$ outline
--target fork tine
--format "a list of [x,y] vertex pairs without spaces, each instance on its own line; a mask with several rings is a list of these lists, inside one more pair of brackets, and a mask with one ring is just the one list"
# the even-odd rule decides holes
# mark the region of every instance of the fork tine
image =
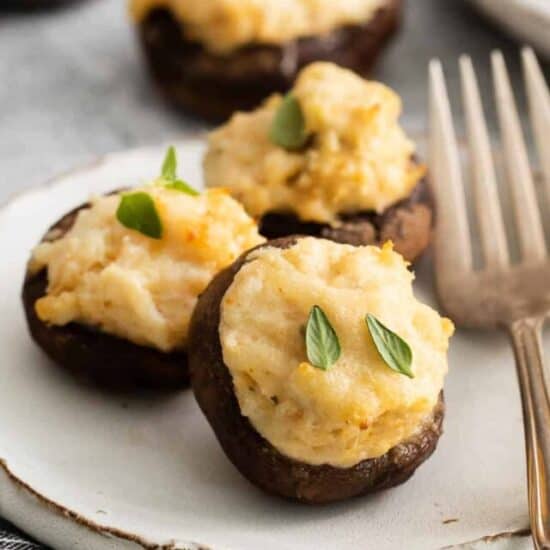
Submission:
[[504,160],[509,185],[513,199],[522,256],[526,261],[536,261],[543,260],[546,256],[546,249],[540,214],[538,209],[531,170],[524,140],[506,66],[501,52],[495,50],[491,57],[493,70],[497,108],[502,138]]
[[463,100],[468,134],[469,150],[471,162],[477,217],[485,260],[487,268],[505,268],[509,263],[509,258],[505,232],[497,189],[497,181],[485,119],[481,102],[478,84],[470,56],[461,56],[460,60]]
[[550,199],[550,94],[540,66],[532,49],[527,47],[522,49],[522,55],[523,67],[529,103],[530,117],[543,176],[547,187],[548,198]]
[[436,269],[438,276],[443,273],[453,274],[470,271],[472,267],[472,255],[459,154],[449,101],[442,67],[439,60],[431,60],[430,65],[430,141],[429,148],[431,179],[434,185],[438,212],[436,237],[434,242]]

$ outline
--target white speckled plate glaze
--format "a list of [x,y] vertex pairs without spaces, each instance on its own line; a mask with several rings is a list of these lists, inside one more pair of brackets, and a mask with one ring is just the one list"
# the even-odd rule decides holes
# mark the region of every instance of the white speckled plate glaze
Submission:
[[[435,454],[406,484],[381,494],[330,506],[308,507],[265,496],[243,479],[226,458],[188,390],[166,395],[113,395],[80,384],[50,363],[28,336],[19,296],[26,262],[31,249],[51,223],[93,194],[143,182],[157,174],[166,147],[157,147],[110,155],[95,163],[12,199],[0,210],[0,288],[2,319],[0,326],[0,514],[44,542],[58,549],[170,548],[179,549],[210,548],[214,550],[391,549],[431,549],[468,543],[464,548],[530,548],[529,539],[515,533],[528,525],[521,411],[511,351],[504,335],[459,331],[453,341],[450,354],[451,371],[446,384],[447,413],[445,433]],[[200,187],[202,143],[193,139],[178,144],[181,171],[192,184]],[[433,303],[429,259],[419,266],[416,288],[420,297]]]

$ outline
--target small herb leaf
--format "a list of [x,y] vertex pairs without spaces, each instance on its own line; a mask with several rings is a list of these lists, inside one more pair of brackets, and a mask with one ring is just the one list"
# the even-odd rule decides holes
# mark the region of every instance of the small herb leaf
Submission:
[[200,195],[200,193],[183,180],[175,180],[169,182],[165,184],[165,188],[174,190],[185,193],[192,196],[196,196]]
[[399,336],[384,325],[372,314],[367,314],[365,320],[375,345],[380,355],[389,368],[395,371],[405,375],[411,378],[415,378],[411,368],[413,356],[410,346]]
[[320,307],[316,305],[311,309],[307,323],[305,337],[307,356],[309,361],[313,366],[327,371],[339,358],[341,354],[341,349],[338,337],[326,315]]
[[192,196],[197,196],[201,194],[197,191],[186,182],[177,178],[177,158],[175,149],[172,145],[167,152],[161,170],[161,181],[165,188],[182,192]]
[[171,181],[176,180],[177,176],[177,158],[175,149],[172,145],[168,150],[165,157],[162,167],[161,172],[162,178]]
[[293,95],[289,93],[284,98],[275,114],[270,130],[269,136],[271,141],[276,145],[288,150],[297,150],[301,148],[306,144],[308,137],[305,127],[305,119],[300,105],[298,101]]
[[162,239],[162,224],[153,200],[150,195],[144,192],[136,192],[122,195],[116,214],[118,221],[127,228],[135,230],[153,239]]

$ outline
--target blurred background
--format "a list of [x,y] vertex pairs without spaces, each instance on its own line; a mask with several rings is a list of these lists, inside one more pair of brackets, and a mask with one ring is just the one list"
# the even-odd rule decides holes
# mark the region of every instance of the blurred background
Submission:
[[[38,12],[24,13],[0,11],[0,162],[3,170],[0,201],[25,188],[42,183],[58,173],[107,152],[148,144],[168,141],[208,128],[205,124],[172,109],[155,90],[143,63],[124,0],[89,0],[61,8]],[[396,89],[404,99],[404,123],[409,130],[421,131],[425,128],[427,64],[431,57],[438,56],[444,61],[452,91],[456,94],[458,75],[456,61],[459,53],[470,53],[477,65],[483,87],[490,86],[488,71],[488,54],[495,47],[503,50],[509,62],[514,81],[519,82],[518,42],[483,17],[466,0],[409,0],[406,4],[406,22],[400,34],[383,55],[373,75]],[[548,63],[543,69],[548,74]]]

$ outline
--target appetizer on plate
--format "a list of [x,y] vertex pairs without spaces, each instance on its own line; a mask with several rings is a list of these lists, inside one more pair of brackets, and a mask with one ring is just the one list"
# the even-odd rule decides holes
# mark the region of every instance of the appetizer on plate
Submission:
[[166,157],[160,177],[149,185],[98,197],[67,214],[52,227],[32,252],[23,288],[23,301],[30,331],[35,341],[56,363],[81,377],[109,387],[120,388],[138,387],[174,389],[188,384],[187,351],[188,326],[197,298],[217,272],[233,262],[240,254],[263,241],[254,222],[245,212],[241,205],[222,190],[209,190],[200,194],[177,176],[175,150],[171,148]]
[[332,0],[172,0],[130,0],[130,11],[138,30],[143,49],[152,74],[160,88],[171,101],[200,115],[214,119],[226,118],[235,111],[252,108],[274,91],[283,91],[289,88],[302,67],[316,60],[328,60],[364,73],[370,68],[385,44],[398,28],[402,9],[402,0],[348,0],[336,2]]
[[376,491],[404,482],[434,450],[442,430],[444,410],[442,387],[447,369],[447,347],[454,325],[417,300],[412,291],[413,276],[402,257],[391,249],[393,245],[358,247],[312,237],[292,237],[271,241],[243,255],[237,262],[217,275],[200,297],[190,324],[189,359],[192,388],[199,403],[228,457],[246,478],[267,492],[309,503],[326,503]]
[[391,238],[396,248],[408,261],[414,261],[429,244],[432,230],[433,212],[431,197],[424,176],[426,168],[415,159],[415,146],[399,125],[401,102],[397,94],[381,83],[364,80],[352,72],[330,63],[318,62],[303,69],[293,89],[284,97],[275,94],[254,112],[235,114],[228,123],[211,133],[204,163],[206,187],[220,185],[228,189],[260,223],[260,232],[269,239],[298,234],[318,236],[349,244],[381,244]]

